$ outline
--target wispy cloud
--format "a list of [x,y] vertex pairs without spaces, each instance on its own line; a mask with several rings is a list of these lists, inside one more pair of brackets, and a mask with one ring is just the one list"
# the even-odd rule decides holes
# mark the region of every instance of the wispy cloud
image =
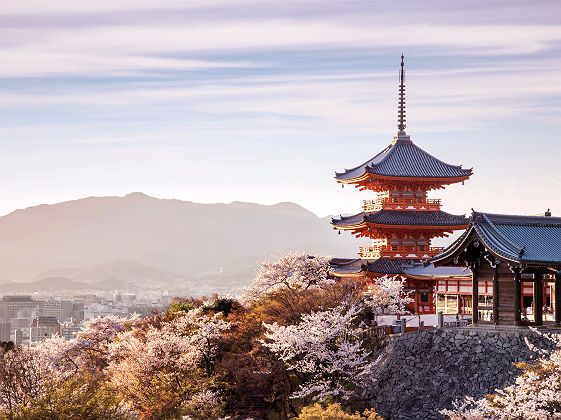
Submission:
[[98,71],[100,76],[113,76],[104,72],[152,69],[161,71],[250,66],[247,62],[212,61],[189,58],[177,58],[177,54],[190,54],[236,52],[251,50],[371,48],[380,49],[406,48],[411,50],[431,48],[444,55],[473,55],[484,56],[536,54],[558,46],[561,40],[561,25],[526,25],[522,26],[472,25],[412,25],[402,26],[398,24],[380,26],[356,25],[327,20],[272,20],[266,21],[254,20],[230,22],[226,20],[217,22],[202,22],[172,25],[110,26],[91,27],[85,31],[75,27],[32,31],[20,28],[4,30],[4,39],[15,40],[0,48],[0,56],[3,62],[1,75],[12,77],[19,74],[23,76],[58,74],[90,74]]
[[[507,2],[426,0],[392,3],[319,0],[310,1],[220,0],[134,0],[97,2],[55,1],[10,2],[0,10],[0,104],[1,144],[10,153],[0,158],[11,169],[17,161],[26,170],[21,181],[0,166],[0,179],[12,179],[11,191],[33,185],[33,167],[42,173],[54,190],[63,189],[64,176],[50,178],[53,160],[75,170],[75,196],[81,196],[78,179],[106,194],[162,184],[175,188],[178,197],[216,201],[224,200],[275,201],[269,185],[273,183],[279,200],[299,200],[321,214],[337,211],[343,204],[332,193],[331,171],[366,160],[390,140],[395,128],[397,66],[401,51],[407,55],[407,91],[409,127],[439,157],[473,165],[487,162],[472,149],[485,143],[486,153],[500,154],[507,144],[513,159],[525,132],[547,141],[557,135],[561,105],[561,44],[560,3],[515,0]],[[192,178],[209,167],[226,168],[247,184],[237,186],[243,196],[236,197],[236,183],[216,175],[216,184],[198,188]],[[525,177],[538,177],[539,162],[521,150],[519,157],[528,168]],[[181,181],[172,186],[157,170],[189,181],[191,198],[181,194]],[[314,183],[318,197],[312,199],[298,183],[303,177]],[[449,132],[470,142],[470,147],[451,146],[446,139]],[[93,166],[112,175],[99,180],[91,173]],[[272,149],[286,159],[270,159]],[[508,168],[508,162],[495,162],[499,170]],[[462,205],[462,199],[452,195],[453,204]],[[95,164],[89,161],[88,152],[98,157]],[[255,166],[267,173],[250,174]],[[127,176],[117,175],[124,164]],[[344,203],[345,208],[355,208],[357,203]],[[190,166],[181,165],[182,156]]]

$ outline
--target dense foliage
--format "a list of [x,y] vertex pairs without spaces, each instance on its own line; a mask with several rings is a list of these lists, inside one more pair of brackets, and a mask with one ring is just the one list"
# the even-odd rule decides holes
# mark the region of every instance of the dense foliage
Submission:
[[[408,300],[403,296],[402,283],[394,279],[385,278],[368,287],[354,280],[337,282],[329,278],[328,257],[312,257],[302,254],[289,254],[261,264],[253,284],[244,290],[241,299],[225,297],[175,299],[167,311],[141,319],[110,316],[88,321],[75,339],[67,341],[55,336],[34,347],[3,346],[0,350],[0,417],[17,419],[68,418],[93,419],[172,419],[184,416],[195,419],[210,419],[239,414],[258,415],[267,412],[276,414],[277,418],[363,418],[378,419],[374,411],[366,411],[360,397],[364,374],[376,360],[372,355],[377,343],[363,339],[359,325],[365,326],[374,314],[402,311]],[[353,414],[358,408],[366,414]],[[312,405],[321,400],[327,405]]]

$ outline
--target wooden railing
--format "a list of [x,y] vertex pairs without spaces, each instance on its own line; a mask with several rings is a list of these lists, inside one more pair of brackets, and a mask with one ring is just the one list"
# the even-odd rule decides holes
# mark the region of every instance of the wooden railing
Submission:
[[430,211],[440,210],[441,204],[440,199],[430,199],[415,197],[380,197],[375,200],[363,200],[363,208],[365,212],[370,212],[384,209],[401,210]]
[[386,258],[416,258],[425,259],[436,255],[442,252],[444,248],[440,247],[407,246],[402,245],[400,246],[386,246],[359,247],[359,256],[363,259],[373,259],[385,257]]
[[362,331],[361,336],[362,339],[380,339],[388,335],[389,335],[391,327],[389,326],[372,326],[367,329]]
[[449,328],[462,327],[466,326],[471,325],[471,319],[462,319],[464,320],[460,320],[445,322],[443,322],[443,328]]
[[391,326],[385,325],[381,326],[373,326],[363,329],[354,330],[351,334],[347,332],[343,334],[346,340],[353,341],[357,339],[368,340],[378,340],[391,334]]

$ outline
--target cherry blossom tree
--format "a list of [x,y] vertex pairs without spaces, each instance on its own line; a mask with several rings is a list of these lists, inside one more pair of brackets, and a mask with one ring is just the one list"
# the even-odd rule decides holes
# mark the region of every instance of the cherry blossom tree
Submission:
[[329,277],[329,263],[332,257],[322,256],[310,256],[303,253],[289,253],[277,257],[271,261],[264,261],[258,264],[260,265],[252,285],[241,289],[242,295],[241,302],[248,305],[270,294],[280,290],[288,290],[295,293],[312,288],[321,288],[334,282]]
[[492,417],[499,419],[521,419],[536,420],[557,419],[561,418],[561,350],[556,350],[548,357],[544,357],[534,364],[523,363],[518,365],[523,371],[514,384],[498,391],[480,404],[481,408]]
[[196,394],[201,401],[209,390],[215,380],[212,376],[216,353],[218,339],[224,331],[230,328],[230,324],[217,314],[210,316],[202,314],[202,307],[186,313],[178,311],[172,320],[165,322],[158,328],[153,327],[143,330],[135,328],[119,333],[116,338],[108,347],[111,354],[111,359],[107,371],[114,385],[125,395],[131,406],[139,412],[141,418],[157,418],[176,413],[182,405],[189,404]]
[[363,349],[363,343],[352,326],[353,322],[362,310],[357,304],[353,303],[349,305],[344,304],[328,310],[316,312],[303,316],[301,322],[296,325],[282,326],[275,323],[271,324],[264,324],[266,329],[265,338],[262,343],[287,364],[288,369],[303,375],[305,379],[299,390],[292,395],[297,398],[311,396],[318,400],[322,400],[329,396],[339,399],[347,399],[354,393],[353,388],[361,386],[360,375],[367,366],[369,361],[369,352]]
[[371,310],[374,315],[391,314],[407,314],[406,306],[414,300],[405,294],[404,289],[405,278],[396,276],[391,277],[386,275],[375,279],[373,284],[368,285],[366,292],[367,297],[364,302]]
[[45,385],[49,383],[48,379],[50,370],[48,365],[44,360],[37,357],[37,352],[33,349],[25,347],[17,347],[12,349],[0,351],[0,408],[11,416],[15,412],[28,405],[41,394]]

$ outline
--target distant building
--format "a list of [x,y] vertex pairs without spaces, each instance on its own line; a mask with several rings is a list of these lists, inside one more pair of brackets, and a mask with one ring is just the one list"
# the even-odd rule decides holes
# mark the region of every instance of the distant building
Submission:
[[31,327],[49,327],[53,328],[58,332],[60,328],[60,324],[55,316],[39,316],[35,318],[34,318],[32,322]]
[[76,337],[76,334],[81,330],[81,326],[74,324],[68,324],[60,327],[60,335],[67,340],[70,340]]
[[13,318],[8,321],[10,322],[12,331],[16,330],[17,329],[28,329],[31,324],[31,318]]
[[55,316],[59,322],[61,322],[71,317],[73,313],[73,302],[69,301],[53,300],[49,300],[45,301],[41,301],[39,306],[40,310],[40,315],[47,316]]
[[16,346],[22,345],[23,341],[23,333],[20,329],[14,331],[14,338],[13,342],[14,342]]
[[29,328],[29,338],[30,344],[33,343],[41,342],[54,335],[58,333],[58,329],[52,327],[42,326],[33,326]]
[[0,322],[0,342],[6,342],[10,341],[11,324],[8,322]]
[[12,296],[8,295],[3,297],[2,305],[5,305],[8,318],[31,318],[39,313],[41,302],[33,300],[31,296],[25,295],[16,295]]

